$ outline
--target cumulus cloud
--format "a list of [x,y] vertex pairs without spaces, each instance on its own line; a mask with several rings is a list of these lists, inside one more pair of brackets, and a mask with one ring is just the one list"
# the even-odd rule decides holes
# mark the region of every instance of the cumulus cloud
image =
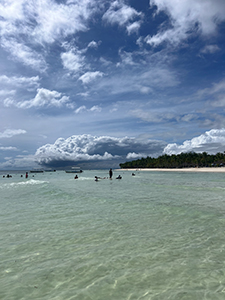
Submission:
[[134,19],[136,17],[140,17],[142,14],[138,12],[133,8],[127,5],[126,5],[120,1],[114,1],[110,6],[110,7],[103,16],[103,20],[111,24],[117,24],[120,26],[122,26],[126,24],[130,21]]
[[102,72],[96,71],[94,72],[87,72],[81,76],[80,76],[79,80],[81,80],[83,84],[87,84],[99,77],[102,77],[104,74]]
[[144,153],[139,153],[131,152],[133,153],[128,153],[126,157],[128,160],[133,160],[137,159],[148,156]]
[[21,129],[7,129],[3,132],[0,132],[0,138],[10,138],[16,135],[25,134],[26,132],[25,130]]
[[92,41],[88,44],[87,48],[96,48],[94,49],[98,48],[98,43],[94,41]]
[[202,152],[207,152],[211,154],[215,154],[219,152],[224,152],[225,146],[225,130],[224,128],[222,129],[213,129],[209,131],[207,131],[203,134],[197,137],[195,137],[190,140],[188,140],[184,141],[182,145],[179,145],[175,143],[167,145],[164,150],[164,153],[169,155],[174,154],[179,154],[183,152],[191,152],[191,151],[199,153]]
[[75,73],[77,73],[81,71],[84,66],[84,61],[85,57],[83,56],[82,52],[77,50],[78,49],[74,49],[67,52],[62,53],[61,56],[62,61],[63,65],[64,68]]
[[151,155],[155,156],[161,154],[164,147],[165,147],[165,143],[161,141],[151,141],[153,140],[142,141],[132,138],[127,137],[119,138],[105,136],[75,135],[66,139],[62,138],[57,139],[54,144],[47,144],[39,148],[36,152],[35,156],[38,163],[43,165],[60,164],[62,165],[68,162],[72,163],[86,161],[108,161],[115,160],[121,162],[134,157],[139,157],[141,152],[143,156]]
[[141,26],[141,21],[137,21],[133,23],[132,23],[127,26],[127,31],[129,35],[133,33],[138,33],[139,30]]
[[39,88],[41,89],[38,89],[35,98],[34,98],[30,100],[18,102],[16,103],[12,101],[10,103],[10,99],[6,99],[4,103],[5,103],[5,106],[15,105],[17,107],[26,109],[26,108],[50,106],[60,107],[69,101],[69,97],[65,96],[62,96],[62,94],[56,91],[51,91],[43,88]]
[[160,32],[155,35],[146,37],[146,42],[153,46],[156,46],[165,41],[175,45],[179,44],[182,40],[186,39],[190,34],[194,32],[198,32],[206,36],[211,35],[216,33],[217,25],[221,22],[225,20],[225,2],[222,0],[185,0],[181,1],[173,0],[150,0],[150,5],[152,8],[155,4],[157,8],[157,13],[162,12],[162,11],[167,14],[170,20],[171,24],[171,28],[165,30],[161,29]]

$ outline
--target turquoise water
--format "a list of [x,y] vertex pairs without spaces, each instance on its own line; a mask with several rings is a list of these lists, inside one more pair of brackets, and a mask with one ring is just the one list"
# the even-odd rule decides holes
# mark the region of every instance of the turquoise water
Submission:
[[[108,171],[84,171],[76,181],[73,174],[62,172],[30,174],[28,180],[19,176],[24,173],[12,174],[12,178],[3,178],[0,173],[0,299],[5,300],[33,299],[60,300],[147,299],[155,300],[168,299],[176,300],[187,299],[225,299],[225,173],[141,172],[136,172],[136,176],[131,176],[131,172],[114,172],[113,180],[106,179],[95,183],[94,176],[108,176]],[[122,180],[114,179],[119,173],[123,176]]]

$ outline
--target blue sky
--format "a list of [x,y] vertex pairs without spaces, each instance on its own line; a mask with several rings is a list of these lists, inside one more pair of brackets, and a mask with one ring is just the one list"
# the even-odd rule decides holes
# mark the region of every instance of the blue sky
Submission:
[[87,166],[117,167],[118,163],[131,159],[190,151],[215,153],[225,151],[225,24],[225,0],[219,0],[129,0],[108,1],[104,0],[5,0],[0,2],[0,155],[0,169],[9,169],[39,167],[57,167],[75,164]]

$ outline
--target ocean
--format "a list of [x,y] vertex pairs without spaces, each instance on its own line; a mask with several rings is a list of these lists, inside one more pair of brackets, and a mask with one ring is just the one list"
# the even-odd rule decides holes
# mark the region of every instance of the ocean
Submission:
[[[134,177],[131,171],[114,171],[113,179],[94,180],[95,176],[108,177],[108,170],[91,170],[78,174],[79,178],[75,180],[74,175],[61,171],[32,174],[26,179],[25,172],[11,172],[12,178],[2,178],[7,172],[0,172],[0,300],[6,300],[76,300],[138,300],[174,300],[225,299],[225,173],[165,172],[136,172]],[[121,180],[114,179],[120,174]]]

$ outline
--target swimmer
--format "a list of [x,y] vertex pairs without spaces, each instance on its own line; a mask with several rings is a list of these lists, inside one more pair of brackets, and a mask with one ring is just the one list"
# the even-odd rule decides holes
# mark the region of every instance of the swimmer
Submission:
[[123,178],[119,175],[119,176],[115,178],[117,179],[121,179]]

